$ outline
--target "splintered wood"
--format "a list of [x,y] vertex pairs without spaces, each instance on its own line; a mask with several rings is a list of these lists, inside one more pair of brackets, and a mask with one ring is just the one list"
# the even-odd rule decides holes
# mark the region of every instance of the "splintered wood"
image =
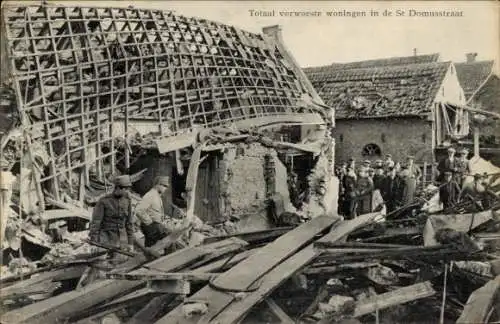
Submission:
[[[304,116],[320,116],[310,107],[304,106],[301,98],[306,94],[314,96],[306,78],[282,45],[276,46],[280,39],[251,33],[227,25],[194,18],[188,18],[168,12],[130,8],[109,8],[50,6],[10,6],[2,7],[2,39],[6,39],[9,67],[24,127],[34,140],[41,141],[49,154],[49,173],[42,175],[41,182],[53,181],[52,190],[62,190],[64,185],[77,188],[80,177],[74,173],[83,170],[86,182],[90,173],[102,178],[107,172],[104,165],[115,167],[116,150],[114,138],[124,136],[124,130],[131,129],[129,123],[137,121],[152,121],[154,126],[150,133],[160,133],[157,139],[187,134],[200,126],[209,128],[230,123],[240,123],[244,126],[253,126],[252,118],[286,122],[290,117],[300,122]],[[67,193],[74,199],[78,199],[77,194]],[[180,149],[179,145],[173,145],[170,149]]]

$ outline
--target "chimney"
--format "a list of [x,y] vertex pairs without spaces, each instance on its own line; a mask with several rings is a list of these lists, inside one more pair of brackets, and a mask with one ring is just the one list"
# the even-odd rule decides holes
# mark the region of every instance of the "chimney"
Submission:
[[471,63],[474,62],[478,54],[476,53],[467,53],[466,56],[466,61],[467,63]]
[[413,48],[413,55],[416,56],[417,56],[417,48]]

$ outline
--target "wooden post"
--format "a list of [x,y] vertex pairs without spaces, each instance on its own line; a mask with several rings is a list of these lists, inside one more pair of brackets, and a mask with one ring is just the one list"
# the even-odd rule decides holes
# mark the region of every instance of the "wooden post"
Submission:
[[474,138],[474,157],[479,157],[479,129],[476,125],[474,128],[473,134]]

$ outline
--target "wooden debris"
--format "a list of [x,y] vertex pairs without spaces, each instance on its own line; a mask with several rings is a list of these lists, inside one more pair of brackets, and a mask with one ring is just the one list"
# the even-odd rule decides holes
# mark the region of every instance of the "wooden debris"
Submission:
[[[103,280],[89,285],[80,290],[68,292],[25,307],[8,312],[3,315],[3,319],[10,323],[38,323],[41,321],[47,323],[52,323],[62,319],[68,318],[74,315],[75,311],[87,309],[124,292],[140,288],[144,283],[139,281],[107,280]],[[193,247],[180,250],[147,264],[151,267],[160,268],[166,271],[173,271],[186,266],[192,262],[217,249],[226,245],[235,244],[234,241],[229,240],[198,247]],[[129,264],[128,268],[131,269],[138,267],[145,261],[145,257],[139,257],[126,262]],[[147,273],[145,269],[140,269],[133,272],[133,274]]]
[[499,275],[480,288],[476,290],[470,295],[461,315],[458,319],[456,323],[485,323],[487,317],[492,307],[499,307],[498,301],[500,294],[500,275]]
[[[267,245],[214,280],[210,285],[203,288],[188,299],[198,301],[209,303],[207,313],[195,315],[189,318],[185,318],[183,314],[181,305],[158,321],[157,323],[186,323],[207,322],[219,314],[233,300],[233,296],[227,293],[228,291],[239,292],[243,292],[255,289],[254,283],[271,269],[275,270],[280,268],[278,283],[273,281],[274,286],[286,278],[286,262],[292,259],[296,262],[305,261],[310,261],[315,255],[314,251],[294,253],[305,243],[309,241],[317,234],[323,231],[339,219],[328,216],[320,216],[304,224],[282,236],[275,241]],[[274,267],[292,254],[292,257],[275,268]],[[271,283],[266,289],[275,288]],[[230,322],[223,321],[225,324]],[[263,287],[261,285],[256,288]]]
[[431,283],[427,281],[413,285],[401,288],[382,294],[378,295],[374,298],[370,298],[358,303],[355,309],[354,316],[357,317],[365,315],[374,312],[378,309],[379,310],[393,306],[405,303],[422,298],[430,297],[435,294],[435,290],[432,287]]

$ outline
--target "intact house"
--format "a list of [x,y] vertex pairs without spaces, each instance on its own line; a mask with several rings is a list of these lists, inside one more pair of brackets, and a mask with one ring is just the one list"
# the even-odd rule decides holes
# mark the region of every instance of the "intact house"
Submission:
[[[500,80],[498,67],[493,60],[488,60],[476,61],[477,53],[468,53],[466,62],[455,63],[458,79],[464,91],[468,106],[477,109],[500,113]],[[483,157],[492,159],[500,146],[500,133],[498,123],[489,123],[480,127],[480,152]],[[472,138],[468,138],[465,142],[471,145]]]
[[335,108],[335,128],[332,132],[336,142],[335,147],[336,162],[345,162],[351,157],[357,161],[381,159],[387,154],[391,154],[395,161],[403,161],[409,156],[413,156],[417,164],[431,163],[436,161],[436,151],[445,147],[454,139],[466,136],[469,130],[468,112],[463,110],[466,99],[458,80],[454,65],[450,62],[440,62],[438,54],[391,58],[309,68],[304,69],[326,105]]

